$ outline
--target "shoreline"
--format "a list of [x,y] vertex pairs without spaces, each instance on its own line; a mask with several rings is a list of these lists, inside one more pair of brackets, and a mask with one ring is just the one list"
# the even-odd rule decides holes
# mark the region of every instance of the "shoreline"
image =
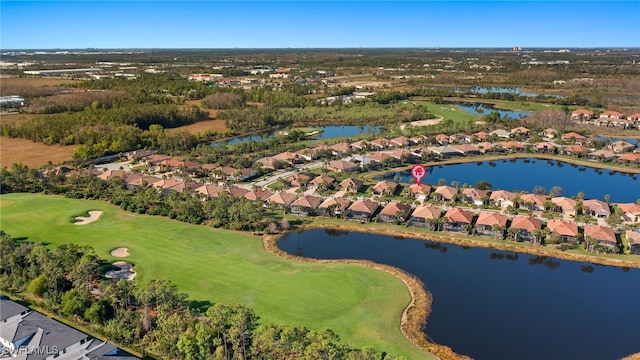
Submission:
[[[427,333],[427,320],[431,311],[432,295],[426,289],[423,282],[417,277],[394,266],[376,263],[370,260],[340,259],[333,260],[302,257],[289,254],[280,249],[277,245],[277,241],[284,233],[272,235],[265,235],[261,238],[266,251],[276,256],[293,261],[323,264],[330,263],[338,263],[360,265],[387,272],[402,281],[407,288],[411,299],[403,311],[400,326],[401,332],[406,339],[420,349],[440,359],[472,359],[467,356],[455,353],[450,347],[432,342]],[[392,236],[399,236],[421,240],[479,248],[483,248],[556,258],[569,261],[584,262],[600,265],[635,268],[640,268],[640,263],[564,252],[540,248],[527,248],[505,240],[505,243],[491,243],[480,240],[456,237],[456,234],[437,235],[421,233],[398,229],[372,228],[353,223],[337,224],[321,224],[313,222],[302,226],[297,230],[324,229],[332,229]]]
[[466,360],[471,358],[454,352],[451,348],[445,345],[437,344],[429,340],[425,330],[428,317],[431,311],[432,296],[426,289],[421,280],[415,276],[396,267],[367,260],[347,259],[339,259],[333,260],[302,257],[289,254],[281,250],[277,245],[277,241],[284,233],[271,235],[266,235],[262,237],[263,246],[267,252],[284,259],[292,261],[321,264],[337,263],[363,266],[383,271],[394,276],[405,284],[410,296],[410,301],[403,310],[400,322],[400,329],[403,336],[410,342],[421,350],[428,353],[438,359],[445,359]]

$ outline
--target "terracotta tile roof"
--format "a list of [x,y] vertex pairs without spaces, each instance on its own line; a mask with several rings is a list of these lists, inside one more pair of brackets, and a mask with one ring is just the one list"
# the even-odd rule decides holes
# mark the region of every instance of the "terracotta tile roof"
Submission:
[[299,197],[291,203],[291,206],[295,206],[307,208],[317,208],[323,201],[322,197],[311,195],[307,195]]
[[482,211],[480,212],[477,220],[475,225],[488,225],[490,226],[497,225],[505,227],[507,222],[507,218],[505,215],[495,212]]
[[571,211],[575,210],[575,207],[577,203],[576,200],[570,199],[572,198],[562,197],[553,197],[555,198],[551,198],[551,201],[559,207],[563,209],[563,211]]
[[519,215],[513,217],[510,228],[521,229],[525,230],[531,233],[532,232],[537,229],[538,230],[542,229],[542,221],[537,218]]
[[270,190],[262,189],[254,189],[244,194],[245,198],[251,201],[261,200],[265,200],[274,194]]
[[587,153],[589,152],[589,148],[585,147],[587,146],[579,145],[574,145],[564,148],[564,152],[569,153]]
[[457,150],[463,154],[476,153],[480,153],[480,149],[473,145],[469,144],[462,144],[458,145],[454,145],[451,147]]
[[440,208],[430,205],[419,205],[415,210],[412,215],[412,217],[418,218],[429,219],[435,219],[439,218],[442,214],[442,210]]
[[411,145],[412,141],[408,138],[404,136],[400,136],[390,140],[391,143],[395,145],[402,146],[407,146]]
[[328,167],[330,169],[334,169],[342,171],[346,171],[358,169],[360,167],[356,164],[352,163],[342,160],[336,160],[329,162]]
[[369,158],[381,163],[386,159],[394,157],[388,153],[384,152],[373,152],[375,153],[370,153],[368,156]]
[[483,190],[479,190],[475,188],[463,188],[462,190],[462,194],[467,197],[473,200],[480,200],[489,193],[488,192],[488,191]]
[[572,115],[585,115],[592,116],[594,113],[592,111],[585,109],[577,109],[572,112]]
[[353,203],[349,206],[348,210],[353,211],[367,213],[372,214],[376,211],[378,207],[378,203],[374,201],[366,199],[362,199],[364,200],[358,200]]
[[393,201],[384,206],[380,213],[380,215],[384,215],[393,216],[399,211],[403,211],[404,213],[404,217],[406,218],[411,212],[411,206],[408,204],[400,202],[394,201]]
[[613,229],[609,227],[605,227],[597,225],[585,225],[584,230],[584,237],[590,236],[597,240],[611,242],[615,244],[617,243],[615,233]]
[[618,203],[614,204],[617,205],[624,213],[639,214],[640,214],[640,205],[639,205],[635,203]]
[[458,208],[449,209],[445,215],[449,222],[455,222],[471,224],[473,219],[474,213],[471,211]]
[[334,183],[336,180],[336,179],[330,176],[324,175],[320,175],[318,176],[317,176],[310,181],[310,183],[317,186],[323,183],[325,183],[329,185]]
[[495,202],[509,201],[513,201],[517,197],[516,193],[504,190],[495,190],[497,191],[492,191],[490,195],[490,201]]
[[352,178],[347,178],[340,182],[338,186],[342,190],[348,191],[350,187],[352,190],[359,189],[365,184],[361,180]]
[[434,193],[438,194],[448,199],[452,199],[458,192],[458,189],[455,188],[450,186],[445,185],[443,186],[439,186],[435,189]]
[[271,203],[288,206],[297,198],[297,195],[289,193],[283,192],[277,192],[268,198],[267,200]]
[[570,133],[566,133],[561,136],[561,139],[565,140],[572,139],[586,139],[586,137],[580,134],[573,132],[568,132]]
[[337,204],[337,208],[340,210],[344,210],[348,208],[351,204],[352,203],[350,200],[340,197],[331,197],[329,198],[328,198],[319,205],[318,208],[327,208],[335,204]]
[[374,191],[381,193],[385,192],[389,192],[391,193],[395,192],[398,186],[398,183],[391,181],[386,180],[382,180],[375,184],[373,188]]
[[224,187],[213,184],[205,184],[201,186],[196,188],[195,191],[205,196],[212,197],[218,197],[221,192],[226,191]]
[[636,244],[640,244],[640,230],[626,230],[625,233],[627,239],[630,245]]
[[636,162],[640,162],[640,153],[627,153],[622,155],[617,159],[624,161]]
[[410,185],[409,190],[411,193],[416,194],[428,194],[430,193],[432,188],[430,185],[426,184],[420,184],[414,183]]
[[546,200],[546,196],[542,195],[534,194],[522,194],[520,197],[523,202],[530,202],[537,205],[542,206]]
[[609,206],[606,202],[596,199],[591,199],[587,200],[584,200],[582,205],[592,211],[599,213],[606,213],[611,214]]
[[578,232],[578,227],[574,222],[568,221],[561,219],[552,219],[547,222],[547,227],[551,232],[555,232],[560,235],[567,236],[577,236]]

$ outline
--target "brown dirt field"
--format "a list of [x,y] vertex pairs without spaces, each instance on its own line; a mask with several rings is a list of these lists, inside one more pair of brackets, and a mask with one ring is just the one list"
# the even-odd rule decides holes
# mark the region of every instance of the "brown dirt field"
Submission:
[[215,132],[221,133],[225,131],[226,127],[225,120],[208,120],[206,121],[202,121],[197,123],[176,128],[169,130],[169,133],[175,132],[179,130],[185,130],[192,134],[203,133],[208,130]]
[[78,80],[59,79],[47,78],[2,78],[0,81],[0,86],[11,85],[23,85],[36,87],[49,86],[57,86],[65,84],[69,84],[78,82]]
[[8,168],[11,164],[20,162],[25,165],[31,168],[37,168],[47,164],[50,160],[54,165],[71,159],[76,147],[76,146],[47,145],[30,141],[31,140],[0,137],[0,166]]

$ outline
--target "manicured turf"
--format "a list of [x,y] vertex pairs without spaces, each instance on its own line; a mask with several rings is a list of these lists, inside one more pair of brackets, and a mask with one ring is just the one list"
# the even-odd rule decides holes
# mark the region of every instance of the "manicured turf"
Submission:
[[[168,278],[194,300],[224,303],[241,303],[253,307],[264,323],[274,323],[299,325],[318,330],[328,327],[340,335],[342,340],[357,346],[371,345],[380,350],[412,359],[425,358],[424,354],[411,345],[399,332],[400,314],[409,300],[408,292],[403,284],[393,276],[380,271],[355,265],[295,263],[278,258],[265,251],[259,238],[239,233],[185,224],[165,218],[128,213],[104,202],[68,199],[56,196],[25,194],[8,194],[0,196],[0,222],[2,230],[14,237],[25,237],[29,241],[48,243],[50,248],[63,243],[90,244],[102,258],[116,260],[108,253],[114,248],[127,247],[131,256],[125,259],[135,264],[134,268],[138,273],[137,281],[144,282],[154,278]],[[81,226],[71,223],[73,216],[84,215],[91,210],[101,210],[104,214],[95,222]]]
[[413,103],[425,106],[431,114],[437,117],[441,117],[446,120],[446,119],[450,119],[457,123],[461,123],[474,122],[480,120],[480,117],[469,113],[462,110],[458,108],[453,104],[448,103],[438,104],[426,101],[412,101]]

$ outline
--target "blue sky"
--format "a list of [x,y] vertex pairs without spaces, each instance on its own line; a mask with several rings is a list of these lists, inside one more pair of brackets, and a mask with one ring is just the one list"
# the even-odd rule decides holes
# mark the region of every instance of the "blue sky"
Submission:
[[20,1],[0,0],[0,49],[105,48],[286,48],[396,47],[510,47],[516,45],[527,47],[640,47],[640,1],[326,1],[187,1]]

